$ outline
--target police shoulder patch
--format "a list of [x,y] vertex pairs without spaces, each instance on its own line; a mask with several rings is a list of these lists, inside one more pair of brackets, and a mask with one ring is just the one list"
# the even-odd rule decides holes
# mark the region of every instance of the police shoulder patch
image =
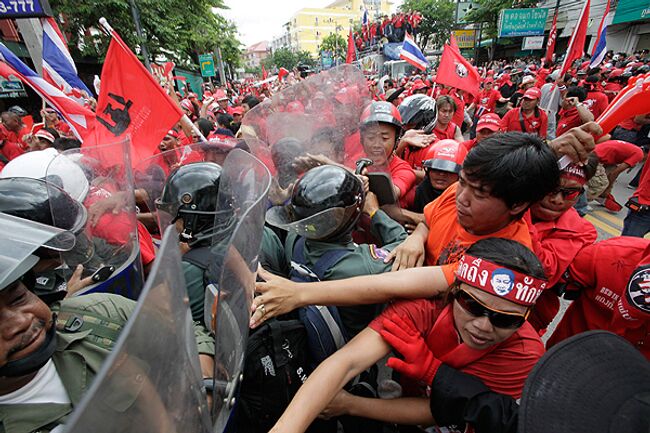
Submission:
[[389,252],[386,250],[382,248],[380,248],[373,244],[369,244],[369,249],[371,257],[375,260],[382,260],[382,261],[388,256]]

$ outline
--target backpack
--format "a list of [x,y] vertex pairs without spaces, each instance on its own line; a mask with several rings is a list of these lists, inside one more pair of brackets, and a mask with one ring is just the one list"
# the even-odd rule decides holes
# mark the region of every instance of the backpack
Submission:
[[[305,325],[307,336],[307,346],[314,366],[319,364],[345,344],[348,340],[347,333],[343,324],[337,308],[333,306],[312,306],[301,307],[298,311],[300,321]],[[349,252],[345,249],[335,249],[327,251],[314,265],[312,270],[305,265],[306,261],[304,252],[305,248],[305,238],[300,238],[296,243],[292,254],[290,280],[298,282],[310,282],[321,281],[326,273]]]
[[[307,358],[307,335],[304,324],[297,320],[285,320],[271,319],[262,325],[250,335],[247,345],[243,375],[235,412],[233,429],[226,430],[241,433],[266,433],[273,427],[311,371]],[[310,427],[309,432],[337,431],[329,423],[325,424],[317,421]],[[327,425],[331,426],[323,429]]]

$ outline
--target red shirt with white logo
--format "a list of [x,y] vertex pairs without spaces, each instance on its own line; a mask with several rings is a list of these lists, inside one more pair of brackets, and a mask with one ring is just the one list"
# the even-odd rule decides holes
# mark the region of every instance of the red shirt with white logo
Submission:
[[[508,111],[501,121],[501,128],[505,131],[517,131],[537,134],[543,138],[547,137],[548,121],[548,117],[545,111],[540,109],[533,110],[533,112],[528,116],[522,112],[521,106]],[[525,130],[522,130],[522,123],[524,124]]]
[[502,97],[499,91],[494,88],[490,90],[485,89],[480,92],[478,98],[477,103],[480,107],[484,107],[485,109],[482,114],[492,112],[496,109],[496,105],[497,101]]
[[596,147],[594,151],[603,165],[607,166],[625,163],[632,167],[633,167],[643,159],[643,152],[641,148],[633,144],[619,140],[610,140],[596,145]]
[[602,112],[604,112],[609,104],[609,101],[607,97],[604,93],[600,91],[595,90],[588,93],[587,99],[584,101],[584,105],[591,111],[595,119],[599,117]]
[[581,126],[583,122],[578,112],[577,108],[573,107],[567,110],[561,109],[559,113],[560,117],[557,124],[558,125],[556,133],[558,137],[566,132],[572,128]]

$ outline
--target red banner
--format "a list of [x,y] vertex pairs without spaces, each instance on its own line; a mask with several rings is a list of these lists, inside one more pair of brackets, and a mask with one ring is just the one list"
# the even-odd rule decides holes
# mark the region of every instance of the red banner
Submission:
[[557,36],[557,9],[556,11],[553,20],[548,39],[547,44],[547,49],[545,57],[545,65],[550,65],[552,61],[552,57],[554,52]]

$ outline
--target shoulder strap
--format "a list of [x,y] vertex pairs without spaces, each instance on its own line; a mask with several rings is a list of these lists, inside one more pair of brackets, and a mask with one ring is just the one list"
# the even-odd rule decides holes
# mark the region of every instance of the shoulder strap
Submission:
[[191,249],[186,253],[182,257],[182,261],[190,263],[204,270],[208,268],[211,256],[209,249],[210,248],[208,246]]
[[320,280],[322,280],[327,271],[330,269],[349,252],[345,249],[333,249],[326,252],[316,262],[310,270],[306,265],[305,248],[306,240],[304,237],[300,237],[294,245],[294,248],[292,254],[292,265],[297,265],[309,270]]
[[115,321],[105,316],[89,310],[65,307],[63,311],[59,310],[56,317],[56,324],[57,330],[64,333],[83,332],[88,330],[92,331],[88,338],[103,347],[111,348],[117,340],[124,325],[123,323]]
[[519,107],[519,122],[523,133],[527,132],[527,127],[526,129],[525,122],[523,116],[521,107]]

